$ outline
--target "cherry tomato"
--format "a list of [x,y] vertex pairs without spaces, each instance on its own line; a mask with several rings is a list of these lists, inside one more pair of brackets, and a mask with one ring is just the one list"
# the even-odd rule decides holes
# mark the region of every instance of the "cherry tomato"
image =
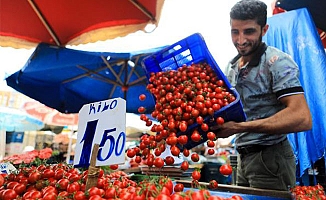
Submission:
[[209,148],[207,152],[208,154],[209,155],[214,155],[215,154],[215,150],[211,148],[210,149]]
[[4,178],[1,174],[0,177],[0,188],[4,183]]
[[204,123],[202,123],[201,126],[201,130],[205,131],[205,132],[209,130],[209,128],[208,124]]
[[50,178],[54,177],[55,173],[52,169],[45,169],[42,174],[42,178]]
[[198,162],[199,160],[199,155],[197,153],[193,153],[191,156],[191,160],[194,162]]
[[10,189],[5,189],[3,195],[3,199],[7,200],[16,199],[16,197],[19,195],[14,191],[16,190]]
[[194,170],[192,173],[192,177],[193,179],[198,181],[200,178],[201,177],[200,170],[196,169],[198,170]]
[[178,140],[178,143],[182,145],[183,145],[187,144],[188,140],[188,136],[186,135],[180,135],[177,140]]
[[80,184],[77,182],[73,182],[69,184],[68,184],[67,188],[67,192],[69,193],[73,193],[79,191],[80,189]]
[[232,173],[232,167],[228,164],[223,164],[220,168],[219,170],[222,175],[231,175]]
[[188,127],[186,123],[180,123],[179,128],[181,132],[185,132],[186,131]]
[[243,200],[243,198],[241,196],[237,195],[233,195],[231,198],[231,200]]
[[209,183],[209,187],[210,189],[214,189],[218,188],[218,182],[215,180],[210,180]]
[[224,119],[222,117],[218,117],[216,118],[216,122],[219,126],[220,125],[224,124]]
[[144,101],[146,99],[146,95],[145,94],[141,94],[140,96],[139,94],[139,99],[140,101]]
[[115,170],[117,170],[119,166],[117,165],[119,164],[113,164],[115,165],[110,165],[110,169]]
[[169,195],[161,193],[154,199],[159,200],[170,200],[171,198],[170,199]]
[[164,160],[167,165],[173,165],[175,160],[174,159],[172,156],[166,156],[165,160]]
[[84,192],[82,191],[77,191],[76,194],[75,192],[73,196],[74,200],[86,200],[87,198]]
[[184,188],[184,185],[181,183],[177,183],[174,187],[174,192],[183,192]]
[[187,157],[190,155],[190,151],[188,149],[184,148],[183,150],[183,154],[186,158]]
[[88,189],[89,196],[97,195],[101,195],[101,193],[100,189],[94,186]]
[[107,198],[116,198],[117,194],[117,191],[115,187],[110,187],[106,189],[105,192],[104,197]]
[[181,168],[184,172],[185,171],[189,169],[189,165],[188,161],[183,161],[181,164]]
[[195,191],[191,193],[191,199],[201,200],[205,200],[205,198],[203,194],[204,193],[202,193],[199,191]]
[[134,149],[128,149],[127,151],[127,155],[129,158],[133,158],[136,154],[136,153]]
[[7,185],[8,186],[5,188],[9,189],[13,189],[16,185],[20,184],[18,182],[14,181],[10,181]]
[[196,118],[196,122],[199,124],[203,124],[204,120],[205,119],[201,116],[199,116]]
[[216,136],[215,133],[211,132],[209,132],[208,131],[207,136],[208,139],[213,141],[216,140]]
[[202,139],[200,133],[199,134],[198,130],[194,130],[191,136],[191,140],[195,142],[198,142]]
[[175,145],[170,147],[172,148],[169,150],[171,150],[171,154],[174,156],[179,156],[180,152],[180,149],[176,146]]
[[103,200],[103,198],[99,195],[94,195],[90,196],[89,200]]
[[170,196],[171,200],[182,200],[186,199],[182,196],[181,192],[177,192],[175,193]]
[[173,192],[173,183],[171,179],[166,176],[162,177],[159,179],[159,184],[164,186],[165,187],[169,190],[169,194],[172,194]]
[[207,141],[207,146],[210,147],[215,147],[215,145],[214,141],[210,140]]
[[140,113],[144,113],[146,109],[144,108],[146,107],[140,106],[138,109],[139,114]]
[[18,195],[23,194],[21,193],[25,192],[26,188],[26,185],[24,184],[18,183],[18,184],[13,187],[13,188]]
[[158,168],[162,168],[164,166],[164,162],[163,158],[159,157],[157,157],[154,159],[154,163],[153,164]]
[[65,178],[63,178],[59,180],[58,181],[56,185],[56,189],[57,187],[58,189],[63,191],[66,190],[69,183],[69,180]]
[[28,180],[30,183],[34,183],[41,179],[41,174],[40,173],[36,171],[37,172],[33,172],[29,175]]
[[49,193],[45,193],[43,196],[43,200],[56,200],[58,195],[56,193],[52,192],[47,192]]
[[136,156],[135,158],[135,162],[138,163],[142,162],[141,161],[141,157],[140,156]]

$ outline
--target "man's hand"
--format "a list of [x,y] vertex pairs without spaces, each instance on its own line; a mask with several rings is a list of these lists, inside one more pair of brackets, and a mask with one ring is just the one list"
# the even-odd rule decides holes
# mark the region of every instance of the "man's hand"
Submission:
[[225,123],[221,125],[211,126],[210,129],[211,130],[215,133],[217,138],[226,138],[234,134],[239,133],[239,131],[238,126],[239,128],[239,123],[231,121],[229,122],[225,122]]

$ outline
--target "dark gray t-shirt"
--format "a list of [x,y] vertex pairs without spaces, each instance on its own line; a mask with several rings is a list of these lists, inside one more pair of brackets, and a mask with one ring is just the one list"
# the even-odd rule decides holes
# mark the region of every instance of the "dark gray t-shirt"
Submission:
[[[304,93],[299,80],[299,70],[297,65],[289,55],[273,47],[267,46],[264,42],[257,50],[256,55],[251,62],[239,69],[238,64],[240,56],[236,56],[229,64],[226,69],[226,75],[232,86],[235,87],[243,104],[244,111],[247,116],[247,121],[257,119],[266,118],[285,108],[279,99],[285,96]],[[249,145],[253,144],[270,145],[275,144],[285,139],[286,135],[273,135],[261,133],[252,133],[247,132],[237,134],[235,142],[237,146]]]

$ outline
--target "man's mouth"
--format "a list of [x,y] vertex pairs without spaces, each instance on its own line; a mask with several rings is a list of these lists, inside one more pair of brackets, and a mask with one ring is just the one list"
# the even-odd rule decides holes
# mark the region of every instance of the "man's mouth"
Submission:
[[244,45],[237,45],[238,48],[242,50],[248,47],[248,45],[246,44]]

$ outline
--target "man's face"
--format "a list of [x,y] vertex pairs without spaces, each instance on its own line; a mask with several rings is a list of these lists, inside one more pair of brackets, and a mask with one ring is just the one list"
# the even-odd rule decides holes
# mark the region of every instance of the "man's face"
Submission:
[[255,20],[239,20],[231,19],[231,35],[233,43],[235,46],[239,54],[243,56],[250,56],[257,48],[260,44],[262,40],[262,36],[266,33],[267,29],[267,25],[262,29],[260,25],[257,24]]

